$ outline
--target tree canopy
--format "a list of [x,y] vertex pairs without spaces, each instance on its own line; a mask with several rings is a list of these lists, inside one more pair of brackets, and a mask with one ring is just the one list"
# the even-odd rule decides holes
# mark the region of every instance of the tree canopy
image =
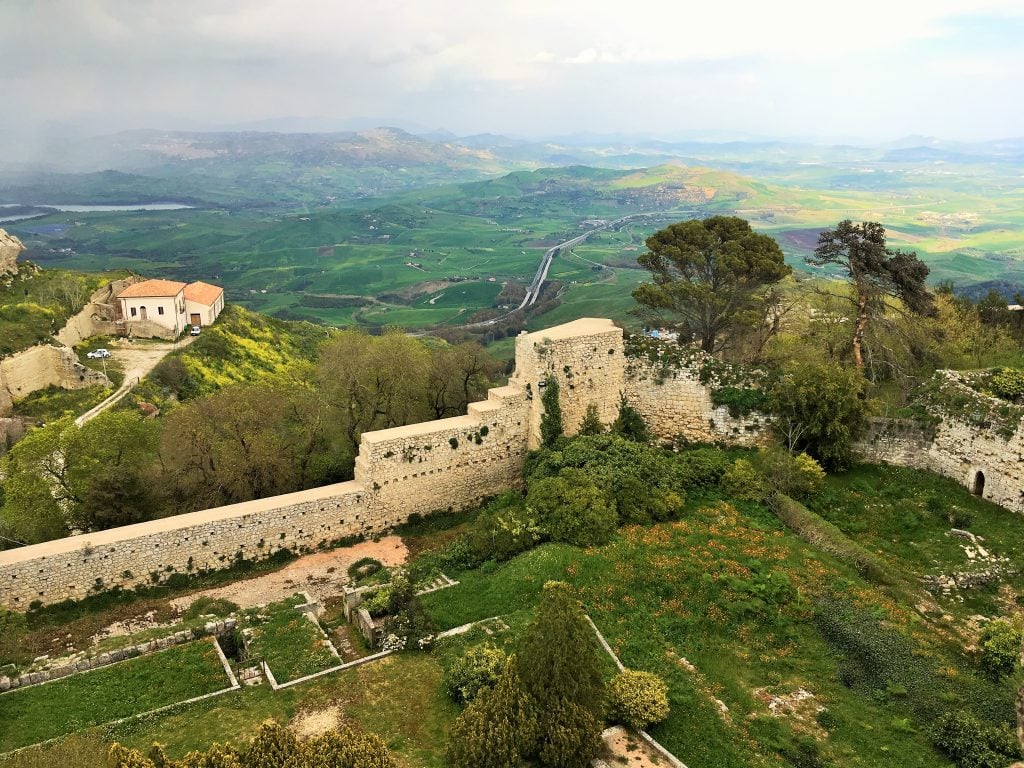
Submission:
[[703,219],[675,223],[657,232],[646,240],[648,251],[638,258],[639,264],[652,273],[653,282],[642,284],[633,291],[633,297],[650,315],[652,321],[663,322],[676,328],[684,335],[696,337],[704,351],[717,352],[729,341],[729,331],[765,322],[764,303],[770,300],[770,287],[791,273],[778,245],[771,237],[753,232],[747,221],[737,217],[716,216]]
[[885,227],[875,221],[856,224],[849,220],[843,220],[834,229],[821,231],[814,254],[807,258],[808,263],[817,266],[833,265],[839,267],[845,274],[853,289],[851,299],[856,309],[853,333],[853,357],[858,368],[864,368],[863,343],[865,331],[870,319],[884,314],[887,297],[899,298],[911,313],[924,314],[931,311],[933,299],[925,284],[930,269],[912,252],[902,252],[887,247]]

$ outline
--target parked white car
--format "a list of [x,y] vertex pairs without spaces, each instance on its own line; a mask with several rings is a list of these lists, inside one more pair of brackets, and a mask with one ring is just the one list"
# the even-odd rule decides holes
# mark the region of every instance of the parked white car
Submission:
[[201,327],[197,325],[193,325],[191,328],[190,333],[191,336],[196,336],[200,335],[201,331]]
[[109,350],[105,348],[98,348],[98,349],[91,351],[87,353],[87,357],[91,359],[97,359],[108,358],[112,356]]

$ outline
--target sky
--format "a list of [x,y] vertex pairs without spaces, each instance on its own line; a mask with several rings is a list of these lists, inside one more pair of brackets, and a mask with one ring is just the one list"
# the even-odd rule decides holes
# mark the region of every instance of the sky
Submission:
[[625,133],[670,139],[783,138],[829,141],[886,141],[910,134],[932,135],[957,141],[1024,136],[1024,0],[814,0],[688,2],[684,0],[292,0],[0,0],[0,131],[102,133],[134,128],[199,130],[257,125],[317,130],[392,125],[414,130],[445,129],[460,135],[489,132],[527,138],[586,133]]

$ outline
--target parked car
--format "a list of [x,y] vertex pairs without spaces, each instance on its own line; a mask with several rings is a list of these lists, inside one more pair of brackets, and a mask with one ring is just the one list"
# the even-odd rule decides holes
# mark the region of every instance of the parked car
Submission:
[[201,327],[197,325],[193,325],[191,328],[190,333],[191,336],[196,336],[200,335],[201,331]]
[[95,359],[108,358],[112,356],[108,349],[104,348],[98,348],[98,349],[91,351],[87,353],[87,357],[91,359]]

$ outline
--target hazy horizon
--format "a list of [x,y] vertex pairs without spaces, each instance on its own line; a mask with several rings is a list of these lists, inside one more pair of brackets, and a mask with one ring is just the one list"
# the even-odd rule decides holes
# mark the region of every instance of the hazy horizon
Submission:
[[1,93],[0,130],[9,134],[94,135],[144,128],[167,130],[232,130],[275,125],[315,132],[393,125],[417,133],[443,129],[460,136],[490,133],[531,140],[578,134],[623,134],[667,140],[774,140],[877,144],[916,134],[956,141],[994,140],[1024,136],[1024,104],[1015,96],[1024,91],[1024,9],[1017,0],[940,0],[894,4],[868,0],[849,15],[797,0],[775,4],[735,3],[687,9],[656,2],[473,3],[462,0],[393,3],[372,11],[348,1],[313,0],[295,8],[277,0],[161,3],[98,0],[10,1],[0,6]]

